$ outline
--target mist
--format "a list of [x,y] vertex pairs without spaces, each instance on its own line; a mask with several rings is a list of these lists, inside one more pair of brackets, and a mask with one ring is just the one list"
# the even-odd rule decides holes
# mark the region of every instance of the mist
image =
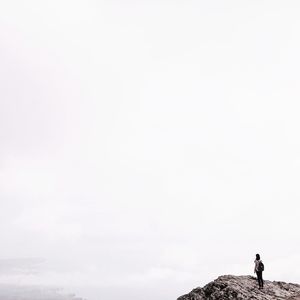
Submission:
[[294,267],[300,260],[298,227],[300,163],[299,118],[299,69],[300,65],[299,14],[300,4],[296,1],[130,1],[66,1],[11,0],[0,2],[0,234],[1,238],[0,263],[0,285],[12,285],[23,288],[30,286],[61,287],[67,292],[89,300],[122,298],[136,300],[155,298],[159,300],[175,299],[180,295],[223,274],[252,274],[255,253],[260,253],[266,265],[265,278],[300,282],[300,271]]

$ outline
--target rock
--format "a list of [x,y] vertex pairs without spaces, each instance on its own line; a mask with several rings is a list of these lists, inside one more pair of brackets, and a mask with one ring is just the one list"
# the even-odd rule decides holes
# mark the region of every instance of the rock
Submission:
[[242,276],[224,275],[209,283],[202,288],[199,287],[194,289],[189,293],[178,298],[177,300],[216,300],[214,299],[223,300],[233,299],[242,300],[269,300],[273,299],[300,300],[300,285],[296,284],[288,283],[277,281],[272,282],[267,280],[264,281],[264,289],[259,289],[256,277],[250,276]]

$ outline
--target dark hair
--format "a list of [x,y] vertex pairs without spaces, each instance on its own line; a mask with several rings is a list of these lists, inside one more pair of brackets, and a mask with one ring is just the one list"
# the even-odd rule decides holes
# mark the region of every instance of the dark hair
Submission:
[[260,255],[258,254],[256,254],[256,260],[260,260]]

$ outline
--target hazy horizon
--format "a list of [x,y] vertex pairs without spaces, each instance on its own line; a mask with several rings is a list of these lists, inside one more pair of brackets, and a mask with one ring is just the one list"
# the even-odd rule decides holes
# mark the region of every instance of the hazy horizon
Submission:
[[114,299],[118,296],[135,300],[146,300],[151,296],[158,300],[171,300],[223,274],[252,274],[255,253],[260,253],[266,267],[265,278],[300,283],[300,271],[294,267],[299,261],[299,181],[300,177],[299,100],[300,5],[298,1],[145,1],[125,1],[11,0],[0,3],[0,63],[1,67],[0,112],[0,234],[1,238],[0,263],[0,284],[42,285],[59,286],[89,300]]

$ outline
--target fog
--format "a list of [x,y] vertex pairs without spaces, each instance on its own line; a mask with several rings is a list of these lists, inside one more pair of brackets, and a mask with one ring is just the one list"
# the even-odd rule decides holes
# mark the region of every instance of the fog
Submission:
[[150,299],[167,300],[173,299],[223,274],[253,274],[255,253],[260,253],[266,266],[265,278],[300,282],[300,271],[294,266],[300,263],[299,223],[300,129],[299,109],[300,25],[298,1],[166,1],[126,0],[122,1],[12,0],[0,2],[0,232],[1,239],[0,262],[0,284],[24,288],[32,286],[61,287],[66,291],[89,300],[122,298],[136,300]]

